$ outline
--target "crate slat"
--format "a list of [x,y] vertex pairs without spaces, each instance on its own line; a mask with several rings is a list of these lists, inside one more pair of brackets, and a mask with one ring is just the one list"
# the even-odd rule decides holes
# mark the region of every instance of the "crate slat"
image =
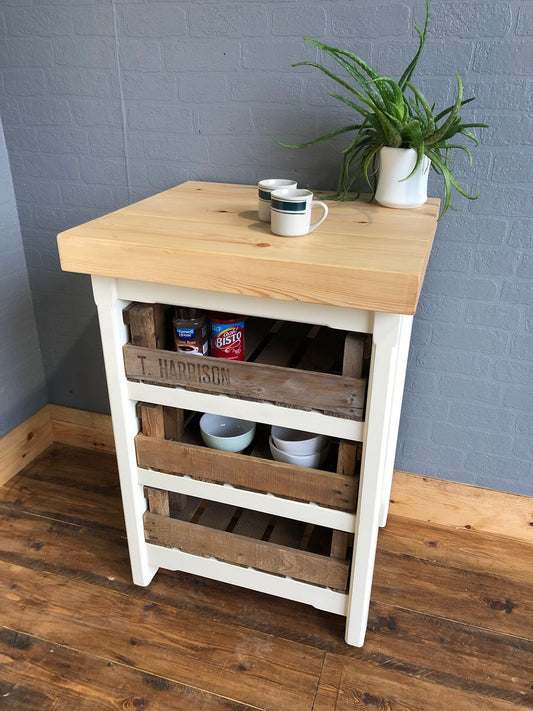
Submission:
[[[343,376],[358,378],[362,378],[365,362],[365,345],[367,338],[366,334],[352,333],[348,333],[345,338],[342,371]],[[359,443],[349,442],[345,440],[341,440],[339,447],[337,468],[337,472],[348,475],[355,476],[358,458]]]
[[[124,323],[129,326],[131,342],[136,345],[151,348],[165,348],[167,344],[165,322],[167,307],[157,304],[132,303],[124,309],[123,314]],[[137,408],[141,423],[143,433],[154,438],[165,439],[165,418],[163,408],[159,405],[139,403]],[[152,513],[169,516],[170,506],[168,492],[152,488],[146,487],[145,491],[148,501],[148,508]]]
[[343,375],[362,378],[363,374],[365,356],[364,354],[367,335],[358,333],[347,333],[345,341],[343,364],[342,369]]
[[[329,529],[319,525],[315,525],[312,530],[308,544],[307,550],[316,554],[324,556],[331,557],[331,542],[332,534],[334,534],[338,531]],[[348,541],[353,540],[353,534],[348,534]],[[340,560],[345,561],[347,557],[346,555],[339,557]]]
[[245,354],[246,360],[250,360],[256,351],[267,339],[275,322],[273,319],[255,318],[247,318],[245,321],[245,332],[244,336],[245,340]]
[[252,511],[247,509],[243,509],[233,529],[233,533],[256,539],[262,539],[270,523],[272,516],[266,513],[257,511]]
[[287,366],[301,348],[303,342],[312,327],[308,325],[300,323],[293,323],[277,322],[271,330],[272,334],[265,346],[257,356],[254,362],[262,365]]
[[157,404],[140,402],[136,405],[137,415],[141,421],[141,430],[145,435],[160,439],[164,439],[165,435],[164,419],[163,410],[163,406]]
[[125,324],[129,326],[131,339],[132,344],[146,347],[163,349],[168,347],[166,321],[169,307],[161,304],[132,303],[123,310],[123,320]]
[[127,378],[131,380],[174,387],[181,386],[196,391],[240,397],[257,401],[276,402],[291,406],[319,410],[349,419],[362,421],[366,390],[366,380],[257,363],[248,363],[188,355],[171,351],[156,350],[127,344],[123,350]]
[[[203,502],[201,498],[189,496],[184,496],[180,494],[178,501],[179,505],[176,509],[171,505],[171,515],[172,519],[179,520],[186,522],[190,522],[194,518]],[[173,497],[171,497],[171,503],[173,503]]]
[[298,544],[298,548],[302,550],[307,550],[313,532],[315,528],[315,524],[307,523],[304,530],[303,534]]
[[305,522],[284,518],[278,518],[275,522],[271,533],[268,539],[270,543],[274,543],[294,548],[298,548],[304,534],[306,525]]
[[166,439],[172,439],[170,440],[180,441],[183,435],[185,427],[185,414],[183,409],[163,406],[164,434]]
[[209,501],[199,517],[197,523],[201,525],[220,530],[226,530],[235,515],[236,507],[224,504],[214,501]]
[[[141,429],[144,434],[158,440],[163,440],[165,436],[163,407],[159,405],[147,403],[137,403],[137,413],[141,420]],[[146,487],[145,492],[148,502],[148,508],[152,513],[162,515],[170,515],[170,510],[169,497],[168,492],[150,487]]]
[[[343,375],[360,378],[363,374],[365,363],[365,344],[367,340],[367,335],[355,333],[348,333],[345,339],[342,370]],[[337,473],[355,477],[361,457],[360,443],[356,443],[342,440],[339,443],[337,462]],[[334,558],[343,560],[346,555],[349,541],[347,533],[335,530],[332,535],[330,551],[330,555]]]
[[308,346],[297,364],[298,368],[311,371],[327,373],[331,371],[337,362],[346,334],[341,331],[324,327],[320,327],[314,337],[308,339]]
[[143,468],[154,469],[174,474],[189,475],[196,479],[217,483],[227,483],[252,490],[315,503],[340,510],[353,511],[355,507],[356,483],[355,478],[336,473],[293,466],[288,464],[209,449],[204,447],[165,440],[158,440],[139,434],[135,439],[138,465]]
[[160,516],[146,512],[144,516],[145,535],[148,542],[171,548],[177,548],[191,554],[206,557],[214,557],[222,561],[289,577],[320,586],[342,591],[346,591],[348,578],[348,564],[328,557],[295,549],[275,543],[248,538],[244,536],[217,530],[171,518]]
[[345,532],[336,530],[333,531],[330,549],[330,554],[333,559],[345,560],[349,541],[349,534]]

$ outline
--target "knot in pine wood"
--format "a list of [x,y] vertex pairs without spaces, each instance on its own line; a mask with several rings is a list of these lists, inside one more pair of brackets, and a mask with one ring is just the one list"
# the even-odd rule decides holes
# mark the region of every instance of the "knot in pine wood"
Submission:
[[493,600],[485,597],[484,601],[490,609],[501,611],[505,611],[506,614],[511,614],[516,606],[513,602],[508,599],[504,601],[500,600]]

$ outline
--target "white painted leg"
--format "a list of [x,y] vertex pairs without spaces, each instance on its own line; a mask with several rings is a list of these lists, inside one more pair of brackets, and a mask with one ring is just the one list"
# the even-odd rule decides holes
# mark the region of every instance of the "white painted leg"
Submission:
[[367,622],[379,525],[389,429],[391,407],[394,389],[397,348],[400,332],[401,316],[393,314],[375,313],[372,356],[367,397],[366,430],[362,457],[351,576],[348,601],[345,639],[347,643],[356,646],[363,646]]
[[387,520],[393,476],[394,465],[404,388],[413,318],[412,316],[402,315],[400,319],[400,330],[398,346],[396,350],[396,363],[394,375],[394,381],[388,431],[387,454],[384,467],[382,497],[381,495],[380,527],[385,527]]
[[92,276],[94,298],[97,304],[112,417],[126,528],[133,579],[136,585],[147,586],[159,568],[148,565],[147,552],[143,527],[143,513],[147,509],[142,486],[138,481],[134,437],[140,429],[135,411],[135,403],[128,398],[127,387],[122,354],[122,346],[128,341],[128,333],[122,318],[122,310],[128,302],[117,300],[115,282],[112,278]]

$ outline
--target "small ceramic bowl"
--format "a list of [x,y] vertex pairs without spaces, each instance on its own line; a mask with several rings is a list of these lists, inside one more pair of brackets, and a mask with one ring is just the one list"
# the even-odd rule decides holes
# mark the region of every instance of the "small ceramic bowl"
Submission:
[[325,459],[328,453],[329,447],[329,443],[320,451],[307,455],[297,455],[288,453],[278,449],[273,442],[272,437],[270,437],[269,440],[270,450],[273,457],[276,461],[301,466],[315,468],[319,466]]
[[322,450],[325,446],[327,442],[327,436],[301,431],[279,426],[272,426],[271,433],[274,445],[280,450],[290,454],[302,456],[310,455]]
[[255,433],[256,425],[254,422],[237,419],[209,413],[205,413],[200,419],[200,428],[203,441],[208,447],[229,452],[240,452],[246,448],[253,440]]

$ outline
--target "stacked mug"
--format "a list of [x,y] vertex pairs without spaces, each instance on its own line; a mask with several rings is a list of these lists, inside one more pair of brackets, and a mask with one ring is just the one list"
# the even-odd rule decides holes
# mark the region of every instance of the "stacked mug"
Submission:
[[[313,193],[306,189],[298,189],[295,181],[280,179],[269,179],[258,182],[258,206],[259,220],[271,223],[271,231],[275,234],[287,237],[301,236],[310,233],[324,221],[328,213],[328,207],[324,202],[313,200]],[[311,211],[314,206],[322,207],[323,214],[319,220],[311,224]]]

